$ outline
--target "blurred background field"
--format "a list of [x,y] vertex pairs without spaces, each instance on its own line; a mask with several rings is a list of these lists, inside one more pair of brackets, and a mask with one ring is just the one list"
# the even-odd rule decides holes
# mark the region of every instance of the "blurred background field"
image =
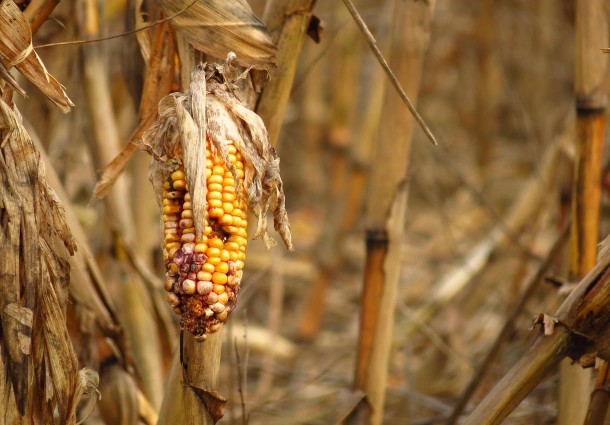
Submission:
[[[389,365],[384,424],[443,424],[507,319],[529,279],[546,256],[568,215],[574,148],[575,2],[550,0],[462,1],[436,0],[423,64],[417,108],[439,140],[439,147],[432,146],[418,127],[414,129],[407,171],[408,202],[396,305],[382,306],[396,311]],[[379,127],[393,125],[381,105],[397,95],[393,89],[385,90],[385,79],[367,44],[342,2],[318,2],[313,13],[323,21],[322,41],[305,40],[283,127],[277,145],[296,251],[289,253],[280,245],[267,251],[260,241],[249,242],[243,288],[237,308],[225,326],[219,392],[229,400],[222,424],[242,424],[245,411],[250,424],[334,424],[341,420],[354,403],[353,384],[365,254],[364,202],[377,147],[394,141],[379,137]],[[58,175],[102,273],[138,370],[132,372],[154,408],[159,408],[178,338],[178,319],[163,302],[160,213],[147,177],[149,157],[138,151],[117,188],[129,198],[129,234],[116,230],[121,217],[110,218],[104,202],[90,200],[101,168],[116,154],[118,145],[104,146],[105,138],[124,144],[134,130],[144,69],[134,35],[81,46],[53,46],[37,50],[48,69],[63,85],[76,106],[69,115],[60,114],[27,83],[28,99],[15,97],[27,127],[40,141]],[[100,3],[100,22],[87,21],[79,2],[62,1],[36,35],[34,45],[122,33],[132,27],[133,4],[118,0]],[[539,313],[552,313],[563,299],[555,284],[542,282],[519,315],[492,366],[466,409],[467,414],[522,355],[532,339],[531,319]],[[555,423],[557,412],[557,374],[548,377],[504,423],[511,424]],[[355,4],[385,54],[394,1],[357,0]],[[105,385],[104,372],[113,368],[92,340],[73,340],[80,360],[100,367],[103,398],[113,387]],[[96,116],[90,83],[104,80],[110,116]],[[568,246],[549,272],[560,282],[567,281]],[[131,249],[156,278],[146,284],[131,264]],[[603,193],[600,234],[607,234],[608,192]],[[450,283],[457,289],[450,297],[437,297],[440,285]],[[97,407],[84,423],[103,424]],[[263,14],[264,0],[250,2],[259,16]],[[405,106],[390,113],[410,119]],[[95,52],[97,66],[91,66],[86,51]],[[395,50],[406,51],[409,47],[395,39]],[[126,249],[116,238],[126,238],[134,243]]]

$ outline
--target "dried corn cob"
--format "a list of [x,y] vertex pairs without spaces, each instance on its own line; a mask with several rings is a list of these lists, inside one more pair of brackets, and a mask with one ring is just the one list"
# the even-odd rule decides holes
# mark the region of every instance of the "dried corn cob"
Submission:
[[[215,332],[226,319],[235,306],[236,296],[239,291],[247,246],[245,190],[243,185],[236,185],[236,179],[243,182],[244,174],[242,157],[232,142],[227,145],[228,157],[234,171],[234,175],[219,154],[214,152],[209,140],[206,147],[206,202],[205,229],[202,239],[196,237],[192,205],[184,170],[181,166],[168,176],[164,184],[163,197],[164,247],[163,251],[166,270],[165,288],[168,293],[168,301],[176,313],[182,315],[182,327],[197,335]],[[241,193],[236,193],[236,187],[241,187]]]
[[159,104],[159,114],[155,123],[143,136],[143,146],[152,156],[150,178],[162,208],[164,233],[163,252],[167,270],[165,282],[169,303],[182,318],[182,327],[198,336],[217,331],[235,306],[237,293],[240,289],[247,242],[246,227],[246,210],[252,213],[257,223],[253,238],[261,238],[268,248],[275,242],[267,235],[267,212],[272,211],[275,229],[288,249],[293,249],[279,169],[279,158],[269,142],[267,132],[261,119],[234,95],[235,85],[227,79],[234,56],[230,53],[224,66],[200,65],[194,70],[190,87],[186,94],[174,93],[162,99]]

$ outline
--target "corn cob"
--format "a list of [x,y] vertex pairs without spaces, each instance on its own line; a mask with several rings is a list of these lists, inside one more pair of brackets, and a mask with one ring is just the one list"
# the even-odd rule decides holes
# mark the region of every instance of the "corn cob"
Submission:
[[167,175],[164,184],[162,199],[164,233],[163,252],[166,269],[165,288],[168,293],[167,298],[174,311],[182,317],[182,327],[196,335],[216,332],[234,308],[240,287],[244,265],[247,240],[246,194],[243,184],[236,184],[236,180],[244,182],[244,163],[240,153],[232,142],[226,145],[232,172],[208,139],[206,143],[206,201],[205,228],[202,238],[196,237],[192,205],[185,173],[182,165]]

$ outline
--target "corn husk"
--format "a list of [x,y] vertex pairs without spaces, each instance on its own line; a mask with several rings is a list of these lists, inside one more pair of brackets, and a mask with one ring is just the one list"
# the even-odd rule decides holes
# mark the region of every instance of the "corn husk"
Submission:
[[[267,212],[271,211],[274,218],[274,227],[288,249],[293,250],[289,223],[285,207],[285,199],[279,169],[279,159],[269,141],[267,132],[260,117],[244,106],[233,92],[233,85],[223,79],[231,65],[229,59],[224,67],[218,66],[200,65],[193,73],[189,92],[172,94],[162,99],[159,105],[159,116],[155,124],[144,136],[144,143],[153,157],[150,173],[150,178],[160,205],[164,177],[168,170],[175,169],[177,163],[183,162],[192,199],[196,230],[199,237],[203,234],[206,205],[205,164],[205,137],[209,140],[226,162],[235,179],[238,194],[242,185],[246,188],[248,210],[257,217],[257,228],[253,238],[261,237],[268,248],[275,243],[267,231]],[[228,140],[232,141],[241,153],[245,163],[245,176],[242,182],[229,162],[226,145]]]
[[183,35],[192,46],[208,55],[221,60],[225,58],[229,52],[235,52],[237,56],[237,63],[256,68],[269,69],[273,67],[276,48],[266,33],[264,24],[255,16],[246,0],[160,0],[160,4],[164,12],[169,16],[173,16],[172,23],[176,30]]

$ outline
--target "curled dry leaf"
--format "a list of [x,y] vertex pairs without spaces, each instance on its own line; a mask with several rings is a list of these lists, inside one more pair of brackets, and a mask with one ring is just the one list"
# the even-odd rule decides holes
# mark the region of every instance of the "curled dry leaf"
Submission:
[[233,309],[239,292],[247,242],[245,209],[249,211],[257,218],[257,228],[253,238],[261,237],[268,248],[274,243],[267,233],[267,211],[271,211],[274,218],[274,226],[288,249],[293,249],[279,167],[279,158],[269,142],[267,132],[261,119],[242,104],[233,92],[234,85],[226,79],[224,70],[230,68],[231,54],[224,66],[199,65],[193,73],[190,88],[186,94],[175,93],[164,98],[159,104],[159,116],[154,126],[146,132],[143,139],[153,157],[150,170],[150,178],[163,210],[164,234],[164,258],[167,269],[165,288],[168,292],[168,302],[181,317],[183,326],[196,335],[215,332]]
[[534,325],[541,324],[544,330],[544,335],[552,335],[554,331],[556,325],[561,322],[557,318],[544,313],[540,313],[540,314],[534,317],[532,321],[532,325],[529,329],[533,329]]
[[256,68],[269,69],[274,66],[276,48],[265,31],[265,26],[254,14],[246,0],[161,0],[160,4],[164,12],[169,16],[177,15],[172,19],[172,23],[178,32],[184,35],[187,41],[195,48],[215,58],[224,59],[230,51],[236,52],[239,64]]
[[52,75],[48,73],[44,65],[32,46],[32,33],[27,19],[12,0],[1,0],[0,5],[0,57],[6,61],[9,67],[15,66],[28,80],[44,93],[46,97],[54,103],[65,113],[69,112],[73,104],[58,81]]

